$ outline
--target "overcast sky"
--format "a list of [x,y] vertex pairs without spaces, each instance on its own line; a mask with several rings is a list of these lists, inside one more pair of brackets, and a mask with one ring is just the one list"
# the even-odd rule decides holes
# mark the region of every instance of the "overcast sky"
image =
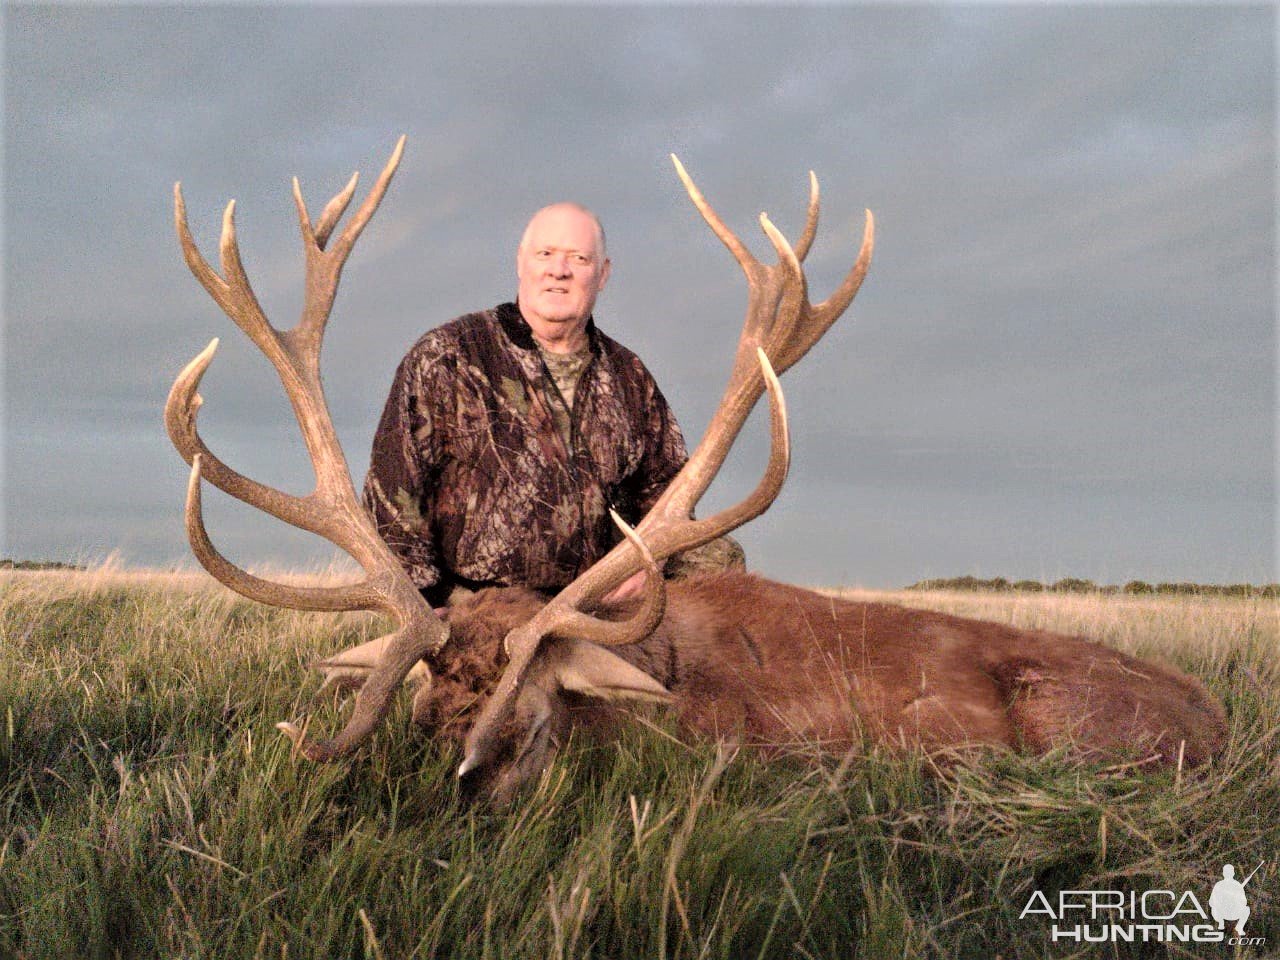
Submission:
[[[645,357],[694,445],[719,395],[746,301],[741,272],[690,207],[667,157],[676,151],[721,215],[763,256],[759,211],[796,237],[813,168],[823,185],[823,226],[807,267],[814,300],[825,296],[855,256],[865,207],[877,214],[877,253],[859,300],[785,381],[793,423],[794,468],[774,508],[740,533],[753,568],[794,582],[896,586],[930,576],[1275,581],[1276,13],[1271,5],[1175,6],[251,6],[6,6],[4,13],[4,556],[93,560],[115,550],[132,564],[190,563],[180,521],[186,469],[164,435],[160,410],[174,374],[215,335],[223,344],[203,385],[202,431],[210,446],[241,472],[304,494],[310,469],[275,375],[185,269],[172,228],[171,184],[181,179],[194,233],[212,260],[223,206],[234,196],[246,269],[277,327],[295,322],[303,273],[289,178],[317,212],[356,169],[367,187],[403,132],[410,139],[398,176],[350,261],[325,343],[325,389],[358,483],[395,364],[423,330],[514,295],[514,248],[530,211],[567,197],[596,209],[607,228],[615,272],[595,311],[600,327]],[[333,550],[210,491],[207,510],[214,542],[244,564],[322,562]],[[702,512],[750,490],[768,445],[757,417]]]

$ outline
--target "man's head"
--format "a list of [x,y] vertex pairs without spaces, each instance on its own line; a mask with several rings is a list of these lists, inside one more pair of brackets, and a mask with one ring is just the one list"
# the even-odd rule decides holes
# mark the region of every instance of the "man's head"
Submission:
[[521,312],[540,341],[551,348],[573,349],[580,345],[580,335],[610,272],[603,229],[592,211],[574,203],[564,202],[542,208],[530,219],[517,252],[518,299]]
[[1233,880],[1235,872],[1234,866],[1230,864],[1223,865],[1223,877],[1227,880]]

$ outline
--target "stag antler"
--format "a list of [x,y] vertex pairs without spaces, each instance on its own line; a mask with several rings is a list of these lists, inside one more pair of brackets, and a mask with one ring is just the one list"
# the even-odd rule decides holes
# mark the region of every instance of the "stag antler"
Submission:
[[[730,380],[716,412],[695,452],[631,536],[568,586],[526,624],[508,634],[505,643],[511,660],[469,734],[459,776],[488,763],[487,749],[510,710],[528,668],[544,638],[553,634],[584,638],[584,611],[642,566],[629,543],[644,544],[656,562],[709,541],[744,524],[767,509],[782,487],[790,461],[785,404],[777,376],[799,360],[851,303],[865,276],[874,246],[874,218],[868,209],[860,255],[833,295],[817,305],[810,304],[802,264],[816,234],[819,206],[818,179],[810,172],[810,198],[804,232],[794,250],[765,214],[760,215],[761,226],[777,253],[779,262],[769,267],[760,263],[712,209],[674,154],[675,168],[696,208],[742,267],[748,286],[748,306]],[[771,456],[757,488],[744,500],[703,520],[692,519],[694,508],[721,467],[752,408],[767,388],[771,411]],[[650,615],[638,615],[624,624],[609,624],[609,634],[589,636],[598,642],[635,642],[657,626]],[[644,609],[651,614],[664,587],[650,563]]]
[[[378,727],[404,677],[421,659],[438,653],[448,639],[447,627],[432,611],[379,534],[357,496],[323,396],[319,359],[324,332],[337,292],[341,272],[354,245],[380,203],[400,162],[406,140],[402,136],[372,190],[330,247],[330,237],[354,195],[358,174],[329,202],[313,227],[296,178],[292,181],[305,253],[305,294],[301,319],[291,330],[276,330],[265,317],[242,266],[234,224],[234,200],[225,209],[221,239],[222,276],[199,253],[190,233],[180,183],[174,189],[176,227],[187,264],[214,300],[270,360],[292,405],[314,467],[317,487],[304,498],[290,495],[247,478],[226,465],[209,451],[197,432],[198,385],[217,348],[216,338],[178,375],[166,403],[165,420],[171,440],[192,469],[186,506],[186,527],[195,556],[213,576],[237,592],[263,603],[307,610],[380,610],[393,616],[400,627],[388,637],[378,666],[360,691],[350,722],[334,740],[309,743],[291,723],[277,724],[310,759],[331,759],[349,754]],[[225,492],[292,525],[324,537],[351,555],[364,568],[366,578],[349,585],[309,589],[260,579],[233,565],[214,548],[203,525],[200,491],[202,477]]]

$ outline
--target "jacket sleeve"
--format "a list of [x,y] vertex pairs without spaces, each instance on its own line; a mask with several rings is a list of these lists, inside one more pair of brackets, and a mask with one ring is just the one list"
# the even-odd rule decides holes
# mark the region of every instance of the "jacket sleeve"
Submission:
[[365,507],[373,517],[377,530],[400,560],[415,585],[422,589],[436,585],[441,578],[438,544],[434,543],[431,520],[431,494],[441,463],[443,446],[441,432],[448,419],[437,406],[454,392],[432,383],[442,377],[441,361],[414,348],[400,364],[374,438],[369,469],[363,491]]

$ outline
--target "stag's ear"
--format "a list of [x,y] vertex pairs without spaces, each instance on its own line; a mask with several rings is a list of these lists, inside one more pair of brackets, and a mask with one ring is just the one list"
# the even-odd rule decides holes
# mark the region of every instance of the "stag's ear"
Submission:
[[634,699],[667,702],[673,699],[673,695],[658,681],[604,648],[588,641],[571,639],[561,639],[552,643],[547,651],[551,661],[551,672],[562,689],[593,697],[611,700]]
[[[391,635],[386,635],[345,650],[327,659],[313,663],[313,667],[323,673],[325,678],[320,690],[332,685],[355,687],[360,687],[377,666],[391,639]],[[416,685],[431,677],[424,662],[420,661],[406,675],[405,682]]]

